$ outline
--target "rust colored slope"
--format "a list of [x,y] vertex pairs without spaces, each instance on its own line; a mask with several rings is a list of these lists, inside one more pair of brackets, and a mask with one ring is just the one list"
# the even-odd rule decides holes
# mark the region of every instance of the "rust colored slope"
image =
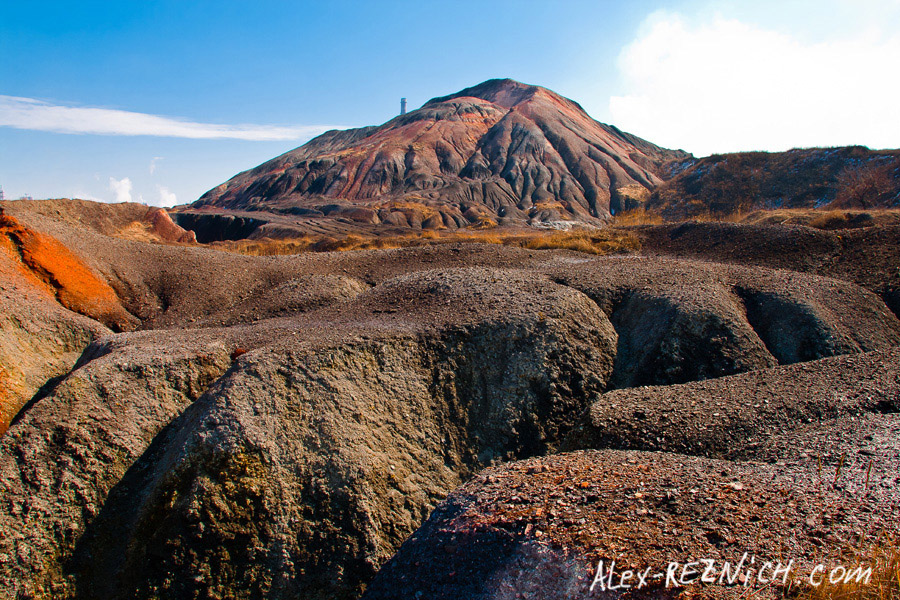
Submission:
[[22,403],[18,399],[13,396],[14,392],[12,389],[13,383],[7,372],[6,368],[0,363],[0,435],[6,432],[8,425],[19,409]]
[[[360,220],[352,208],[364,207],[370,211],[364,222],[431,229],[443,226],[453,229],[479,223],[479,213],[516,222],[607,219],[611,211],[620,212],[627,205],[631,188],[649,196],[649,190],[662,182],[662,164],[690,157],[684,152],[664,149],[592,119],[578,104],[544,88],[507,80],[491,80],[451,95],[431,100],[420,108],[375,127],[328,132],[302,146],[236,176],[201,197],[192,208],[280,212],[316,218]],[[387,203],[393,200],[424,201],[441,215],[430,225],[392,214]],[[553,201],[559,209],[549,210],[542,206]]]
[[94,320],[66,309],[57,301],[54,288],[40,279],[22,263],[16,246],[7,235],[0,234],[0,436],[4,433],[13,418],[20,410],[46,383],[70,371],[88,344],[99,337],[110,333],[109,329]]
[[0,213],[0,247],[21,264],[23,278],[54,295],[60,304],[71,310],[96,320],[116,331],[133,330],[138,321],[123,308],[113,289],[96,275],[84,262],[56,239],[25,227],[11,216]]

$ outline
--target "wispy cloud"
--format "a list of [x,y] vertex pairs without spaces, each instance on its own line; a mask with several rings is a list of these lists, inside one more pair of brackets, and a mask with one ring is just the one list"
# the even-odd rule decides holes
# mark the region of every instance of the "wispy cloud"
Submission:
[[651,16],[640,35],[622,51],[618,65],[626,82],[625,93],[610,98],[610,111],[615,125],[665,146],[685,148],[698,154],[744,150],[783,150],[791,147],[861,144],[879,148],[900,146],[900,80],[891,74],[900,72],[900,35],[889,31],[886,36],[873,29],[851,37],[809,43],[792,36],[735,20],[722,18],[694,18],[663,12]]
[[149,172],[152,176],[154,174],[157,167],[158,160],[159,161],[164,159],[164,157],[163,157],[156,156],[151,159],[151,161],[149,165]]
[[120,180],[110,177],[109,180],[109,189],[115,193],[116,198],[115,202],[131,202],[132,200],[131,192],[132,188],[132,183],[130,178],[126,177]]
[[128,136],[155,136],[200,139],[234,139],[258,141],[294,140],[308,138],[338,127],[322,125],[286,126],[260,125],[231,125],[194,122],[184,119],[104,108],[65,106],[30,98],[0,95],[0,125],[13,128],[71,134],[123,135]]
[[159,199],[158,206],[169,207],[177,205],[177,199],[176,194],[172,192],[167,188],[163,186],[156,186],[159,193]]

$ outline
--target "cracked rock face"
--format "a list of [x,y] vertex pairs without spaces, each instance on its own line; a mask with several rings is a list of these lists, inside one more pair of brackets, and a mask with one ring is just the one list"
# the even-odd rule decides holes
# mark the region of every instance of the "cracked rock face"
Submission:
[[142,339],[140,334],[128,334],[134,336],[102,340],[90,346],[75,369],[42,398],[29,407],[0,440],[0,478],[4,497],[2,554],[14,558],[3,564],[3,588],[41,597],[60,597],[66,578],[64,561],[89,523],[102,508],[111,489],[169,421],[200,395],[207,385],[224,371],[230,361],[223,345],[214,341],[187,343],[167,339],[164,346]]
[[900,344],[900,324],[880,298],[863,288],[844,282],[785,271],[631,257],[596,261],[575,266],[548,265],[544,269],[554,280],[580,290],[592,298],[609,316],[619,335],[616,362],[609,386],[615,388],[682,383],[841,354],[873,350]]

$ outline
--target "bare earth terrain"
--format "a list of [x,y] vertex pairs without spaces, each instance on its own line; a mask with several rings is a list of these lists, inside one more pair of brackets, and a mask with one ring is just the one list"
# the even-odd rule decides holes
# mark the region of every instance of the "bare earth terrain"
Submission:
[[[737,561],[744,552],[768,559],[795,558],[798,571],[822,562],[851,561],[864,549],[897,532],[900,374],[900,322],[894,312],[898,260],[895,224],[835,232],[794,225],[703,223],[636,227],[641,251],[609,256],[474,243],[447,243],[381,250],[248,256],[169,242],[129,206],[59,202],[4,202],[2,365],[8,430],[0,440],[1,587],[9,598],[296,598],[417,597],[587,597],[599,559],[626,567],[662,569],[670,562],[702,558]],[[742,587],[701,583],[679,591],[723,597],[747,591]],[[72,265],[57,273],[42,253],[53,251]],[[631,595],[672,597],[658,582]]]
[[[328,134],[217,186],[191,205],[170,210],[69,200],[0,201],[0,598],[24,599],[691,598],[897,598],[900,479],[900,232],[897,153],[854,148],[737,154],[696,159],[594,121],[577,104],[543,88],[493,79],[376,126]],[[809,583],[819,564],[827,577],[873,566],[876,581],[841,596]]]

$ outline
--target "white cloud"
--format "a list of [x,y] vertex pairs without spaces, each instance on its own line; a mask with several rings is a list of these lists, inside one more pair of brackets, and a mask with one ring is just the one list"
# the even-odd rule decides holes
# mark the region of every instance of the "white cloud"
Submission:
[[257,141],[290,140],[312,137],[335,127],[322,125],[284,127],[265,125],[228,125],[193,122],[181,119],[148,114],[103,108],[62,106],[34,99],[0,95],[0,125],[20,129],[34,130],[73,134],[127,135],[135,136],[140,135],[201,139],[236,139]]
[[900,35],[885,37],[873,30],[852,38],[805,44],[791,36],[720,17],[695,23],[678,14],[656,13],[649,18],[638,37],[620,53],[618,65],[626,82],[626,93],[609,98],[612,121],[619,127],[667,147],[684,148],[699,155],[740,150],[783,150],[793,147],[863,144],[875,148],[900,147],[900,68]]
[[152,176],[154,174],[157,166],[158,161],[162,160],[165,158],[163,157],[159,157],[158,156],[152,158],[150,163],[149,166],[149,172]]
[[171,192],[168,188],[161,186],[156,186],[159,193],[159,201],[157,204],[158,206],[169,207],[175,206],[177,203],[177,199],[176,194]]
[[131,202],[132,200],[131,194],[132,186],[131,180],[127,177],[120,180],[110,177],[109,180],[109,189],[115,193],[116,198],[115,202]]

